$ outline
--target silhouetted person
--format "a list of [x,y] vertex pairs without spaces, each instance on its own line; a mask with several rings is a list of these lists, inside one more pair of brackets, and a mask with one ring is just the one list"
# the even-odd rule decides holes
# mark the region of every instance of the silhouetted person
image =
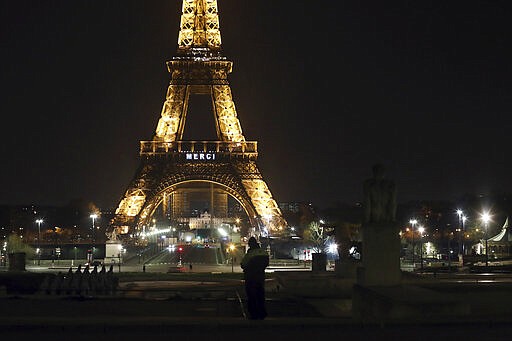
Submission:
[[116,292],[118,284],[118,280],[117,276],[114,276],[114,264],[111,264],[109,269],[105,275],[105,288],[106,294],[112,295]]
[[79,264],[77,269],[76,270],[74,276],[73,274],[73,279],[71,283],[71,290],[74,294],[79,295],[80,295],[80,289],[82,285],[82,275],[83,277],[82,268],[82,264]]
[[89,292],[92,294],[97,294],[98,282],[99,273],[98,275],[97,265],[94,265],[94,267],[92,271],[90,272],[89,283]]
[[46,275],[41,285],[40,286],[40,292],[49,295],[52,293],[52,283],[54,279],[55,276],[51,274],[47,274],[49,275]]
[[80,285],[80,294],[83,295],[87,295],[89,294],[90,286],[90,272],[89,265],[87,265],[84,270],[82,274],[82,279]]
[[60,295],[62,290],[63,277],[61,272],[59,272],[54,279],[52,284],[53,290],[52,290],[56,295]]
[[249,248],[242,260],[241,265],[244,272],[245,288],[247,297],[249,317],[250,319],[263,320],[267,315],[265,304],[265,293],[264,289],[265,275],[265,269],[269,264],[269,258],[267,252],[261,248],[255,237],[251,237],[248,242]]
[[66,275],[65,274],[65,279],[63,287],[64,292],[68,295],[72,293],[72,286],[74,274],[73,273],[72,267],[70,267]]

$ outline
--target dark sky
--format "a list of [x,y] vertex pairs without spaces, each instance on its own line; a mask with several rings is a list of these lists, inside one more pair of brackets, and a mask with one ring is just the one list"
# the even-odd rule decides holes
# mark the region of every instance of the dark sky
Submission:
[[[309,201],[322,208],[337,202],[351,203],[362,199],[362,181],[371,175],[371,164],[382,161],[388,168],[388,176],[397,182],[399,202],[414,199],[454,199],[465,193],[512,192],[511,123],[511,6],[508,1],[404,1],[218,0],[224,54],[235,63],[230,81],[245,138],[259,141],[259,167],[277,201]],[[0,204],[64,204],[75,198],[84,198],[104,207],[116,206],[137,168],[139,141],[152,139],[170,78],[164,63],[176,53],[181,0],[31,0],[0,0],[0,109],[2,120],[2,164],[0,168]],[[201,119],[199,108],[196,120],[188,120],[187,127],[209,131],[212,120]]]

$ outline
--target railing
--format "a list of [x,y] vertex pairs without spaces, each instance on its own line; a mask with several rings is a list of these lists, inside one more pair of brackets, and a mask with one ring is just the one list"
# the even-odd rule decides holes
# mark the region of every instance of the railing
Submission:
[[171,142],[157,141],[140,141],[140,155],[148,156],[184,153],[212,153],[230,155],[253,157],[257,157],[257,141],[251,141],[234,142],[224,141],[175,141]]

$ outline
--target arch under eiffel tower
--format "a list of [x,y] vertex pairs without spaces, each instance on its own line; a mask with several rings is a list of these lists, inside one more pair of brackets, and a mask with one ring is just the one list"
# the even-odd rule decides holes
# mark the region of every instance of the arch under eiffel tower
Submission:
[[[232,69],[232,62],[221,54],[221,37],[217,4],[217,0],[183,0],[177,55],[167,62],[171,79],[153,140],[140,142],[140,166],[119,203],[111,224],[117,235],[137,235],[146,226],[150,226],[157,207],[178,205],[180,188],[200,183],[207,183],[236,200],[246,213],[253,233],[259,234],[263,231],[277,234],[287,224],[256,164],[258,154],[257,142],[245,140],[232,97],[228,76]],[[217,141],[184,141],[183,136],[190,95],[199,95],[211,96]]]

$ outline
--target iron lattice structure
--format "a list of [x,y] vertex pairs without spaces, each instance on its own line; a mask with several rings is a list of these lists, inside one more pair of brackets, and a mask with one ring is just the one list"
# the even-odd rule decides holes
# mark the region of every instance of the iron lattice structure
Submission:
[[[221,54],[221,39],[217,4],[217,0],[183,0],[177,55],[167,62],[171,78],[157,127],[152,141],[140,141],[141,164],[118,206],[111,224],[118,234],[135,234],[145,226],[149,226],[153,214],[159,205],[166,202],[166,198],[179,186],[194,181],[210,182],[219,186],[240,203],[247,213],[252,226],[258,231],[264,226],[273,233],[278,233],[287,225],[280,210],[258,168],[256,162],[258,154],[257,142],[245,140],[237,114],[227,76],[232,70],[232,62]],[[189,100],[193,94],[209,95],[212,100],[212,106],[218,141],[182,141]]]

